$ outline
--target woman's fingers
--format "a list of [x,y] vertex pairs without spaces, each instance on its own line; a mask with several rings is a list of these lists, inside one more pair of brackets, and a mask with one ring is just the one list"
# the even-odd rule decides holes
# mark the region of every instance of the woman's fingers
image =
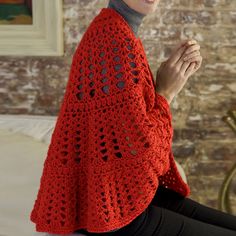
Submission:
[[174,53],[174,54],[170,56],[169,61],[170,66],[174,66],[179,60],[183,55],[185,50],[187,49],[187,46],[185,45],[181,47]]
[[190,46],[189,46],[187,50],[185,51],[185,55],[192,53],[193,51],[197,51],[200,50],[200,45],[198,44],[194,44]]
[[188,59],[187,61],[190,62],[196,62],[201,60],[201,56],[199,55]]
[[183,54],[184,52],[187,48],[188,47],[187,42],[191,40],[183,40],[185,41],[181,41],[181,43],[179,43],[175,49],[174,49],[169,58],[170,65],[174,65],[179,59]]
[[192,62],[187,69],[185,73],[185,76],[188,78],[194,71],[195,63]]
[[[171,55],[168,60],[171,66],[175,65],[181,59],[182,61],[182,56],[188,54],[192,52],[200,49],[200,47],[197,43],[196,40],[190,40],[189,39],[181,41],[173,51],[171,54]],[[186,53],[187,51],[187,54]]]
[[190,44],[181,57],[176,64],[176,68],[177,68],[181,69],[182,65],[185,61],[190,63],[196,61],[200,60],[200,53],[199,48],[200,50],[200,45],[199,45],[195,43],[196,41],[193,43],[195,44]]
[[202,57],[201,55],[198,60],[197,58],[196,62],[195,60],[196,63],[195,70],[198,70],[200,67],[202,63],[203,58]]
[[189,54],[182,59],[185,61],[189,61],[190,59],[195,58],[199,56],[200,56],[200,52],[199,51],[195,51],[193,52],[190,54]]
[[180,69],[181,74],[185,75],[186,70],[190,65],[190,63],[186,61],[187,62],[183,62]]
[[[189,62],[189,60],[188,63],[189,63],[191,64],[192,65],[188,67],[185,73],[187,74],[184,74],[188,77],[189,76],[196,72],[201,66],[202,62],[202,57],[200,56],[195,59],[191,59],[193,60]],[[183,66],[183,70],[184,70],[186,66]],[[187,63],[187,62],[184,62],[184,64]]]

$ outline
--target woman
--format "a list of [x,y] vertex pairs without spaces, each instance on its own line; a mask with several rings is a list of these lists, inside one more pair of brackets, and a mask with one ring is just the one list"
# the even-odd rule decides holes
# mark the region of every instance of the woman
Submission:
[[[220,211],[207,207],[181,195],[174,191],[160,186],[157,190],[156,194],[148,208],[132,222],[123,228],[105,233],[96,234],[81,230],[74,232],[82,232],[88,235],[141,235],[145,236],[152,235],[184,236],[191,235],[236,235],[236,217]],[[194,74],[200,67],[202,62],[202,58],[199,51],[200,45],[194,40],[187,40],[186,47],[181,47],[186,41],[176,47],[169,59],[162,64],[157,73],[157,77],[158,83],[156,87],[156,91],[164,96],[170,105],[173,98],[179,93],[190,76]],[[136,36],[138,31],[139,26],[146,15],[154,12],[160,0],[153,0],[149,1],[144,0],[140,1],[134,0],[110,0],[108,6],[118,12],[129,24]]]
[[188,40],[181,42],[175,49],[167,61],[163,62],[158,70],[156,84],[153,79],[141,41],[137,36],[137,30],[144,16],[154,11],[159,1],[149,2],[145,0],[110,0],[107,8],[103,8],[99,14],[95,17],[85,33],[73,57],[70,75],[61,109],[52,138],[45,164],[37,199],[31,214],[31,220],[36,223],[36,231],[62,234],[74,232],[89,235],[106,235],[149,236],[160,235],[177,236],[202,235],[231,236],[236,235],[236,217],[202,205],[188,198],[191,190],[181,177],[175,164],[171,144],[173,135],[172,118],[169,106],[175,95],[179,93],[190,76],[200,68],[202,60],[199,51],[200,47],[195,40]]

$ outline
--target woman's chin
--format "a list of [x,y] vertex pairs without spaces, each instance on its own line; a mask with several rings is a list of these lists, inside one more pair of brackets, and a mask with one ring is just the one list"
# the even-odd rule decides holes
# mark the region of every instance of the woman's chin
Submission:
[[142,1],[144,1],[143,4],[142,8],[140,10],[141,13],[146,15],[152,13],[156,10],[157,6],[157,3],[149,4],[145,3],[145,0]]
[[140,13],[147,15],[152,13],[156,11],[155,10],[154,8],[150,8],[148,9],[142,9],[142,12]]

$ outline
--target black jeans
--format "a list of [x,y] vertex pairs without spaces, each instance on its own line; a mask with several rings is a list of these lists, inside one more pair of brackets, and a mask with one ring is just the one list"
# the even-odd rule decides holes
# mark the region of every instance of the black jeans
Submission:
[[131,223],[114,232],[106,233],[90,233],[84,230],[75,231],[74,233],[82,233],[91,236],[236,236],[236,216],[226,213],[216,209],[205,206],[189,198],[181,196],[178,193],[166,188],[159,186],[154,198],[146,210],[132,221]]

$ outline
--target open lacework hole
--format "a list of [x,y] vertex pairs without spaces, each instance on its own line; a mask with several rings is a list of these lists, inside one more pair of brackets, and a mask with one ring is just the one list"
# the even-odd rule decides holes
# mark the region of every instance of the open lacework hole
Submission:
[[[100,141],[101,139],[100,146],[102,149],[100,151],[102,155],[102,159],[105,161],[107,161],[108,160],[107,149],[105,148],[106,144],[105,140],[104,142],[105,136],[103,133],[101,136],[100,134]],[[121,152],[119,150],[119,146],[117,144],[118,142],[116,138],[115,137],[115,133],[113,130],[111,133],[114,138],[112,140],[113,144],[114,143],[113,147],[114,151],[114,154],[117,158],[121,158],[122,156]],[[104,130],[105,129],[101,128],[98,130],[102,133]],[[114,128],[113,125],[110,127]]]
[[65,191],[65,186],[63,182],[59,183],[55,186],[54,183],[52,184],[53,181],[49,181],[48,184],[50,189],[53,188],[55,188],[55,193],[51,193],[48,197],[49,205],[47,208],[47,212],[45,214],[45,219],[47,223],[48,224],[49,224],[54,221],[59,221],[60,225],[63,226],[65,225],[66,219],[66,195],[65,193],[61,193],[60,196],[60,207],[58,207],[57,208],[58,204],[57,202],[56,204],[57,209],[54,208],[55,200],[57,197],[60,189],[61,190]]

